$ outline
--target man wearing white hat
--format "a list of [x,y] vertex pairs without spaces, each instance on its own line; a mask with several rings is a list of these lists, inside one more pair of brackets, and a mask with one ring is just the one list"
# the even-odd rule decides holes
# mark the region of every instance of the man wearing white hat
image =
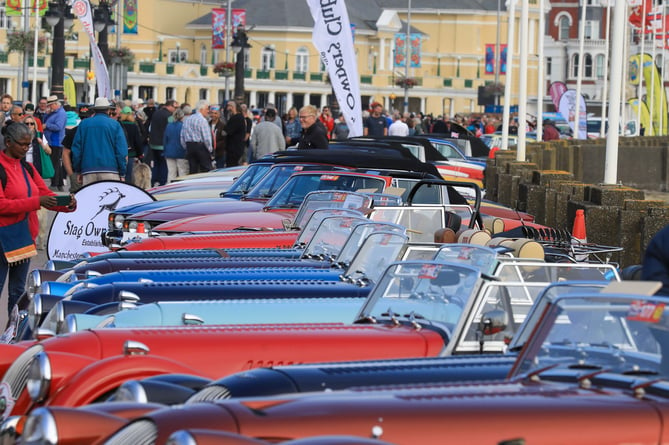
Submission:
[[128,146],[124,132],[119,122],[110,118],[108,114],[111,104],[107,98],[101,97],[95,99],[93,110],[95,114],[91,117],[83,120],[79,125],[71,147],[71,162],[73,171],[78,173],[80,182],[84,185],[99,181],[114,180],[122,180],[125,176],[127,165]]

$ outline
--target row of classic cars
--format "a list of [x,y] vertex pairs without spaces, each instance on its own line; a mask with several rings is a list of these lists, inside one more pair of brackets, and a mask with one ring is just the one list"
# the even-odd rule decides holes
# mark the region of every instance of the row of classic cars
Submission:
[[[582,357],[569,339],[583,318],[547,317],[545,311],[572,289],[581,296],[620,296],[604,285],[620,280],[616,268],[611,264],[549,263],[539,259],[515,259],[510,248],[455,244],[434,245],[435,229],[480,229],[481,196],[476,186],[471,201],[465,200],[452,183],[413,177],[419,185],[388,196],[397,179],[411,176],[394,172],[357,172],[342,170],[295,172],[271,198],[335,186],[314,202],[329,202],[338,207],[331,216],[307,202],[282,217],[280,226],[262,227],[254,217],[274,210],[218,215],[235,219],[238,226],[224,225],[170,237],[152,227],[152,236],[123,244],[122,250],[89,258],[77,264],[62,264],[31,274],[30,293],[17,308],[16,324],[0,347],[0,398],[4,403],[1,442],[48,443],[266,443],[304,438],[319,443],[371,443],[463,442],[462,427],[450,437],[435,420],[447,411],[431,411],[432,403],[420,404],[432,391],[454,402],[458,394],[467,394],[467,386],[450,386],[448,382],[470,379],[486,380],[491,392],[528,392],[542,371],[519,363],[538,363],[544,345]],[[305,369],[279,366],[368,359],[386,380],[356,380],[351,388],[337,379],[326,381]],[[620,339],[626,359],[644,373],[656,372],[656,357],[641,354],[658,352],[646,335],[644,345],[635,343],[636,331]],[[362,389],[354,386],[404,382],[392,368],[425,369],[418,359],[432,360],[433,369],[441,369],[423,389],[415,385]],[[277,374],[318,393],[290,396],[264,392],[263,388],[287,388],[286,381],[275,384]],[[187,251],[141,249],[142,244],[180,237]],[[554,321],[570,334],[559,340],[540,338]],[[251,250],[247,241],[288,235],[292,236]],[[357,364],[328,372],[322,365],[311,365],[322,374],[344,375]],[[494,430],[480,440],[515,438],[512,426],[497,437]],[[416,411],[401,421],[397,417],[406,406]],[[660,307],[650,298],[642,313]],[[384,400],[417,400],[405,406]],[[588,347],[599,355],[600,346],[592,341]],[[295,277],[308,268],[315,275]],[[318,413],[332,412],[327,423]],[[263,398],[222,400],[252,395]],[[335,288],[345,292],[338,295],[326,293]],[[312,185],[300,189],[298,179]],[[403,358],[403,363],[378,362]],[[354,405],[368,410],[364,417]],[[538,295],[544,303],[532,306]],[[589,280],[567,286],[571,280]],[[562,284],[545,290],[553,281]],[[211,233],[222,228],[236,231]],[[529,347],[534,356],[523,356]],[[421,432],[407,432],[418,425]]]

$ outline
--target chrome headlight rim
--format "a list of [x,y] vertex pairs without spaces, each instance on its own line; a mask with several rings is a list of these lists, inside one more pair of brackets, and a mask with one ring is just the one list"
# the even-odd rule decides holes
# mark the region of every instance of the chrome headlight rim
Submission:
[[197,442],[190,432],[186,430],[178,430],[170,435],[167,440],[166,445],[197,445]]
[[28,297],[32,299],[39,289],[42,284],[42,281],[40,271],[34,268],[28,275],[26,282],[26,292]]
[[22,436],[22,440],[26,443],[38,443],[52,445],[56,445],[58,442],[58,436],[56,422],[54,417],[48,408],[40,407],[32,411],[32,412],[27,418]]
[[110,219],[112,219],[111,229],[122,230],[124,226],[125,219],[126,219],[125,215],[119,214],[115,214],[114,216],[110,215]]
[[38,326],[38,323],[42,315],[43,311],[43,305],[42,298],[40,294],[36,294],[31,300],[28,306],[28,325],[33,332]]
[[140,403],[148,403],[148,398],[146,393],[143,387],[139,382],[134,380],[130,380],[123,383],[116,391],[114,395],[114,401],[118,402],[119,401],[131,402]]
[[30,365],[26,387],[28,394],[33,402],[40,402],[46,399],[49,393],[52,376],[52,368],[47,354],[43,351],[35,355]]

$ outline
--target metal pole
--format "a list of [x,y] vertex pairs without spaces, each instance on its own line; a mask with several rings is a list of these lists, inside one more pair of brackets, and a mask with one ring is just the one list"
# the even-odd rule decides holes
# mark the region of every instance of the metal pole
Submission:
[[544,8],[544,4],[545,0],[539,0],[538,45],[538,52],[537,97],[537,108],[536,131],[536,141],[543,141],[543,107],[545,91],[544,56],[545,15]]
[[510,105],[512,100],[511,93],[511,89],[513,69],[514,38],[515,18],[515,4],[516,0],[508,0],[509,15],[508,24],[507,49],[506,77],[505,90],[504,92],[505,100],[503,109],[502,142],[501,150],[508,150],[508,143],[510,112]]
[[606,110],[608,78],[608,65],[610,46],[610,41],[609,43],[611,24],[610,22],[611,18],[611,6],[609,1],[607,5],[605,39],[604,70],[604,81],[602,91],[602,108],[601,112],[602,120],[602,124],[600,127],[600,138],[604,138],[606,133],[604,122],[604,118],[606,115]]
[[32,91],[31,100],[33,104],[37,104],[37,63],[39,38],[40,22],[38,11],[38,2],[34,2],[35,28],[34,36],[33,57],[33,68]]
[[528,50],[529,28],[528,24],[529,20],[529,0],[522,0],[521,16],[520,23],[520,34],[519,38],[520,44],[519,52],[520,57],[519,66],[519,100],[518,123],[517,161],[525,162],[526,154],[527,109],[527,104]]
[[[496,39],[494,61],[494,79],[495,85],[498,85],[499,83],[501,64],[500,42],[501,26],[501,0],[497,0],[497,22]],[[495,95],[495,105],[499,105],[499,95]]]
[[407,81],[409,78],[409,67],[411,55],[410,52],[410,41],[411,13],[411,0],[408,0],[407,21],[406,27],[405,46],[405,71],[404,78],[405,76],[404,91],[404,113],[408,113],[409,105],[409,96],[408,91],[409,87]]
[[580,133],[580,113],[581,115],[580,104],[582,79],[584,70],[584,49],[586,12],[587,10],[586,2],[582,2],[581,7],[581,16],[579,24],[579,46],[578,61],[579,59],[578,67],[576,93],[575,101],[574,124],[573,128],[574,134],[574,138],[578,140]]
[[[28,82],[29,74],[28,76],[29,68],[29,49],[24,45],[23,52],[22,81],[21,83],[22,87],[22,100],[29,100],[29,80]],[[30,20],[29,8],[27,4],[26,0],[23,0],[22,5],[22,10],[24,25],[23,29],[24,35],[28,35],[30,27],[29,19]],[[36,64],[37,63],[36,58],[33,62]]]
[[[622,56],[624,43],[623,39],[625,28],[625,6],[626,2],[616,1],[614,8],[614,13],[612,49],[610,77],[610,82],[609,97],[612,104],[619,104],[621,95],[622,79],[621,73],[624,63]],[[610,131],[607,138],[604,180],[604,184],[614,184],[617,182],[618,148],[619,136],[618,131]],[[620,112],[618,106],[611,106],[609,109],[608,121],[611,128],[619,128]]]
[[[228,0],[227,3],[226,22],[225,45],[226,50],[225,54],[225,59],[226,63],[230,61],[230,48],[232,29],[231,22],[232,24],[231,15],[231,5],[234,0]],[[227,102],[230,98],[229,76],[226,76],[224,90],[225,88],[225,99]]]
[[53,41],[51,65],[52,65],[51,94],[56,95],[59,99],[63,99],[64,87],[64,55],[65,51],[64,28],[64,19],[65,5],[61,0],[58,4],[62,14],[58,22],[53,28]]

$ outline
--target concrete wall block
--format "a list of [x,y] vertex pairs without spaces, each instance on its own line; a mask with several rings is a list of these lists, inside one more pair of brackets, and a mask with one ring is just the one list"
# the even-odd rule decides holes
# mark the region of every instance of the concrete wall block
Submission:
[[580,182],[574,182],[568,181],[566,182],[559,182],[554,184],[555,189],[560,193],[567,195],[569,200],[582,201],[587,201],[585,191],[587,185]]
[[[545,214],[543,219],[541,223],[551,227],[557,228],[561,228],[557,223],[557,213],[559,194],[557,191],[551,188],[545,189]],[[567,198],[564,201],[565,212],[566,210],[566,206]]]
[[555,221],[553,225],[555,228],[562,229],[567,229],[571,232],[572,228],[569,224],[568,211],[568,204],[571,198],[569,194],[562,192],[558,192],[556,201],[555,210]]
[[629,265],[637,264],[641,263],[642,256],[643,252],[642,247],[642,239],[641,228],[646,215],[646,211],[630,210],[621,209],[619,213],[620,246],[624,248],[620,255],[620,264]]
[[527,183],[531,182],[532,176],[532,172],[538,169],[538,167],[535,163],[525,162],[519,162],[515,161],[508,164],[508,173],[520,177],[522,181]]
[[600,186],[594,186],[590,187],[590,193],[589,200],[595,204],[607,206],[617,206],[622,207],[626,199],[644,200],[645,196],[643,191],[629,187],[613,185],[602,185]]
[[520,183],[519,186],[519,201],[524,202],[525,204],[525,208],[518,208],[518,209],[534,215],[536,221],[545,221],[546,217],[546,187],[538,185],[528,185]]
[[534,170],[532,173],[532,183],[545,186],[552,186],[554,183],[559,182],[573,181],[573,175],[567,171],[553,170]]
[[646,214],[641,225],[641,247],[643,253],[652,237],[669,223],[669,208],[665,206],[661,207],[649,207],[646,212]]
[[574,156],[575,150],[573,145],[564,145],[556,147],[556,164],[555,169],[565,171],[574,172]]
[[514,185],[513,176],[509,174],[501,174],[497,177],[499,178],[497,193],[497,202],[498,202],[504,205],[511,206],[517,199],[517,193],[515,196],[513,193]]
[[645,145],[634,147],[625,147],[618,150],[618,173],[617,177],[623,184],[634,187],[644,189],[651,189],[657,187],[658,184],[667,184],[667,153],[660,145],[656,145],[657,141],[648,141]]
[[497,190],[499,185],[499,181],[500,167],[492,164],[488,162],[484,175],[484,183],[486,191],[486,197],[489,199],[496,200],[497,194]]

